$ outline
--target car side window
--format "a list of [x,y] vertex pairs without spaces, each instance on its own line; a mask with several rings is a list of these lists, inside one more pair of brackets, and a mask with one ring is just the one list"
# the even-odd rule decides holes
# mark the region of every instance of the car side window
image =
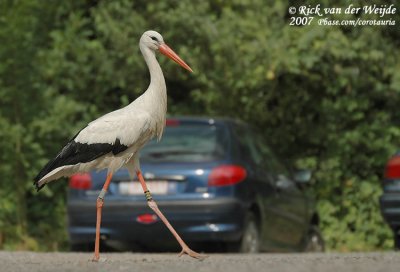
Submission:
[[254,164],[259,166],[263,159],[262,154],[257,150],[256,141],[256,140],[249,129],[249,128],[242,125],[236,125],[234,130],[236,135],[239,142],[239,151],[244,160],[249,160]]
[[290,175],[290,173],[283,163],[281,163],[262,138],[258,134],[257,136],[257,149],[261,152],[263,159],[264,162],[267,166],[270,171],[275,175],[277,179],[289,179]]

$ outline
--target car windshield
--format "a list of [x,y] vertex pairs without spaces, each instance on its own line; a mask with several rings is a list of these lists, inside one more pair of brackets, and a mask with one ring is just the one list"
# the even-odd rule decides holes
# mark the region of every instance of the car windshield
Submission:
[[158,142],[155,140],[150,141],[141,151],[141,160],[144,162],[205,162],[218,160],[224,158],[226,152],[227,138],[225,130],[219,126],[211,125],[184,125],[183,124],[176,126],[166,126],[162,139]]

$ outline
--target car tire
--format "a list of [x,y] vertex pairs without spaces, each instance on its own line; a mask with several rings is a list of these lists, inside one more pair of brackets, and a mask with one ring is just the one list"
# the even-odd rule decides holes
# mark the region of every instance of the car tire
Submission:
[[400,230],[396,230],[398,231],[394,231],[394,250],[399,251],[400,249]]
[[325,243],[318,227],[314,225],[312,227],[311,225],[307,235],[305,244],[304,249],[305,252],[324,252],[325,250]]
[[71,244],[70,247],[70,251],[73,252],[88,252],[92,250],[91,245],[90,243],[81,243],[79,244]]
[[256,253],[260,252],[260,232],[258,227],[256,218],[252,212],[246,218],[243,233],[241,238],[238,242],[230,243],[228,245],[228,251],[233,252],[245,253],[249,254]]

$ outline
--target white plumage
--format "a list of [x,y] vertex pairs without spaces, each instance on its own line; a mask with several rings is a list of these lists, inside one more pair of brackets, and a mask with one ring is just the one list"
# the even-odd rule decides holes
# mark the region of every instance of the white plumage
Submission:
[[[37,178],[36,184],[39,189],[48,182],[64,176],[70,176],[75,173],[87,172],[96,169],[108,169],[108,173],[113,173],[121,167],[127,167],[132,177],[139,168],[139,151],[147,141],[154,137],[161,138],[165,123],[167,107],[167,96],[165,80],[161,68],[156,60],[155,53],[154,43],[164,43],[161,35],[154,31],[147,31],[142,36],[140,42],[140,48],[150,71],[151,81],[149,87],[143,94],[130,104],[125,107],[109,113],[91,122],[74,137],[71,141],[77,144],[87,144],[88,146],[98,144],[108,144],[104,150],[110,149],[118,140],[120,145],[126,147],[126,149],[115,154],[111,151],[101,155],[92,160],[85,162],[78,159],[73,161],[73,164],[61,165],[55,168],[50,167],[44,168]],[[64,148],[55,159],[56,161],[63,152],[69,151],[64,149],[73,147],[67,144]],[[157,41],[153,41],[151,37],[155,37]],[[54,163],[54,160],[48,163]]]

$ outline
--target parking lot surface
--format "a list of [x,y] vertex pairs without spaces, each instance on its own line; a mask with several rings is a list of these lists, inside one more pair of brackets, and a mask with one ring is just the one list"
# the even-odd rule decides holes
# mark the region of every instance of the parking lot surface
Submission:
[[331,253],[323,254],[258,254],[250,255],[228,254],[210,254],[208,258],[203,261],[198,261],[187,256],[177,257],[177,254],[151,254],[129,253],[110,253],[102,254],[99,263],[91,262],[92,253],[44,253],[22,252],[4,252],[0,253],[0,271],[4,272],[13,271],[29,272],[40,271],[88,271],[92,272],[103,271],[170,271],[207,272],[266,271],[271,272],[275,271],[288,272],[302,271],[306,272],[317,271],[331,272],[346,271],[386,271],[400,271],[400,254],[395,252],[336,254]]

